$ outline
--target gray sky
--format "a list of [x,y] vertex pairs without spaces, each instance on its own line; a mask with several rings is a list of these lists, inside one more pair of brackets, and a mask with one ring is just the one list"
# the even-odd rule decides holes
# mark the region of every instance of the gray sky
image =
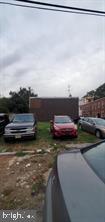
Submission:
[[[72,96],[77,96],[81,97],[89,91],[96,88],[105,82],[105,17],[101,17],[82,15],[63,13],[43,11],[39,10],[14,7],[5,5],[3,6],[0,5],[0,94],[3,95],[8,96],[10,90],[17,91],[21,85],[21,87],[26,87],[31,86],[39,96],[68,96],[68,85],[71,85],[71,90]],[[43,0],[43,2],[57,3],[77,7],[83,7],[92,9],[103,10],[105,11],[105,0]],[[7,2],[13,2],[12,0]]]

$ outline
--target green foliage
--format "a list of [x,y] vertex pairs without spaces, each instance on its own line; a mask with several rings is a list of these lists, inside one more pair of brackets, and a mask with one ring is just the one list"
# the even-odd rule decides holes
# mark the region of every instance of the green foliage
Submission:
[[87,93],[84,97],[84,98],[87,97],[94,97],[95,100],[100,98],[105,97],[105,83],[103,84],[96,89],[97,90],[92,90],[88,92]]
[[8,113],[9,111],[9,99],[4,97],[2,98],[0,98],[0,113]]
[[86,96],[90,97],[94,97],[95,92],[96,91],[92,90],[88,92],[87,93],[84,97],[88,97]]
[[22,157],[28,154],[22,151],[18,151],[16,154],[17,157]]
[[9,96],[10,94],[10,98],[9,107],[10,112],[19,113],[25,113],[26,111],[26,114],[29,110],[29,97],[32,96],[37,97],[37,94],[34,94],[33,90],[29,87],[27,88],[29,89],[23,88],[20,87],[19,91],[17,92],[10,91]]
[[9,95],[11,96],[8,98],[2,97],[4,98],[0,98],[0,112],[2,113],[6,113],[10,112],[15,113],[25,113],[29,112],[29,97],[33,96],[36,97],[37,97],[37,93],[36,95],[31,88],[32,87],[28,87],[28,89],[24,88],[21,88],[21,86],[18,92],[10,91]]
[[99,99],[100,98],[105,97],[105,82],[104,84],[97,88],[95,92],[95,99]]

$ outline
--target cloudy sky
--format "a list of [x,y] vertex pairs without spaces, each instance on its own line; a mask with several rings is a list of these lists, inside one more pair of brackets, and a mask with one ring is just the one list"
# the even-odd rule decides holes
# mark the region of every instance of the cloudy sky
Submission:
[[[21,87],[27,87],[29,86],[33,88],[35,93],[42,97],[47,96],[55,97],[68,96],[68,85],[71,85],[71,92],[72,96],[77,96],[81,97],[89,91],[96,88],[105,82],[105,17],[81,15],[74,14],[43,11],[34,9],[29,9],[10,6],[0,5],[0,95],[8,96],[10,90],[17,91],[21,85]],[[41,0],[45,2],[68,5],[70,6],[87,8],[101,10],[105,10],[105,0]],[[8,1],[6,2],[14,2],[12,0]]]

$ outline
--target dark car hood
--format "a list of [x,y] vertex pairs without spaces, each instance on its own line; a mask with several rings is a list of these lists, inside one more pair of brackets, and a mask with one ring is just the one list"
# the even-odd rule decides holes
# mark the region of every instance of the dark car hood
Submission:
[[9,124],[5,127],[8,128],[13,128],[11,129],[16,128],[21,128],[26,127],[24,128],[31,127],[35,124],[32,122],[27,122],[23,123],[25,122],[19,123],[13,123],[13,122]]
[[74,123],[70,123],[58,124],[57,125],[55,122],[54,127],[56,127],[60,129],[70,129],[75,127]]
[[94,172],[89,166],[82,155],[80,151],[78,150],[79,151],[74,151],[65,153],[58,156],[57,163],[57,172],[59,180],[60,187],[63,197],[67,211],[69,215],[70,219],[71,222],[104,222],[105,220],[105,185],[98,177]]

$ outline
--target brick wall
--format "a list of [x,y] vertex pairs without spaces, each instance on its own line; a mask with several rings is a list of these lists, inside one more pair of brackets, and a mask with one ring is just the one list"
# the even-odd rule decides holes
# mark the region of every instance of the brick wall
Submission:
[[80,106],[80,108],[82,112],[82,116],[89,116],[96,117],[98,113],[99,113],[101,117],[105,117],[105,97],[103,98],[101,98],[96,100],[92,102],[90,102],[86,104]]

